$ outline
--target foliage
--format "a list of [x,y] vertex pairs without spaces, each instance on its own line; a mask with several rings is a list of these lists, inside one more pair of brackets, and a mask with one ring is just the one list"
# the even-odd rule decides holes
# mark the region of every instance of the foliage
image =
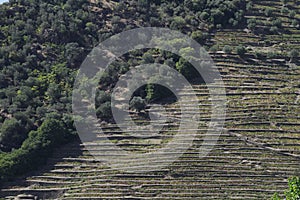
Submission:
[[26,138],[28,136],[26,136],[20,123],[14,118],[10,119],[6,119],[2,125],[1,128],[0,137],[0,141],[1,147],[0,147],[2,151],[11,151],[11,149],[16,148],[18,148]]
[[201,31],[198,30],[193,32],[192,33],[191,37],[199,43],[202,44],[204,44],[206,39],[207,39],[207,36]]
[[289,53],[289,58],[290,56],[291,60],[298,57],[299,56],[299,52],[295,49],[292,49]]
[[5,151],[11,151],[12,149],[16,149],[20,147],[22,143],[27,137],[29,131],[34,129],[34,126],[30,119],[24,114],[22,113],[16,113],[14,117],[10,119],[6,119],[2,125],[0,129],[0,150]]
[[0,179],[1,181],[13,178],[17,175],[27,172],[30,170],[35,169],[41,164],[44,163],[55,147],[65,142],[71,138],[71,134],[64,128],[65,126],[61,121],[54,119],[46,119],[43,123],[38,129],[37,131],[31,131],[28,138],[22,144],[21,148],[15,150],[10,153],[2,153],[0,160]]
[[223,52],[227,54],[230,54],[232,52],[232,48],[228,45],[225,45],[223,48]]
[[236,53],[241,56],[243,56],[247,51],[245,47],[241,45],[240,45],[236,47]]
[[111,106],[111,102],[106,102],[102,104],[97,108],[96,112],[97,116],[97,117],[102,119],[103,120],[109,120],[112,116]]
[[[29,1],[12,1],[0,5],[0,101],[0,148],[1,152],[0,165],[1,180],[13,177],[36,167],[46,159],[54,146],[67,142],[65,136],[75,131],[71,114],[71,103],[72,87],[78,68],[85,57],[95,44],[99,36],[97,32],[100,26],[98,15],[89,10],[90,1],[82,0],[69,0],[45,1],[33,0]],[[60,122],[52,122],[53,118],[60,119]]]
[[146,105],[146,104],[145,100],[140,97],[136,97],[136,96],[132,98],[130,102],[130,108],[133,109],[134,109],[139,112],[145,109]]
[[264,12],[267,17],[268,17],[272,16],[273,10],[272,12],[272,8],[271,10],[268,6],[268,8],[266,8]]
[[[298,177],[291,177],[293,178],[289,178],[288,182],[289,188],[285,193],[285,200],[299,200],[300,198],[300,178]],[[278,193],[276,193],[272,198],[272,200],[280,200],[283,199],[279,197]]]
[[109,100],[111,100],[111,98],[110,94],[106,92],[101,90],[97,90],[96,93],[95,105],[97,109],[101,104],[111,101]]
[[256,19],[251,18],[251,20],[250,18],[247,22],[247,26],[250,30],[254,30],[257,24],[257,23]]

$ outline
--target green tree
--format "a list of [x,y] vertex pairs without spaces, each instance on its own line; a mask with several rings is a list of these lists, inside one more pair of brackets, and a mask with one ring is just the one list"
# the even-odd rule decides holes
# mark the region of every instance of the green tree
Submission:
[[171,23],[170,28],[173,29],[177,29],[179,30],[183,28],[186,22],[185,21],[181,16],[178,16],[174,17],[172,22]]
[[140,97],[135,97],[137,96],[133,97],[131,101],[130,102],[130,108],[133,109],[134,109],[139,112],[145,109],[146,107],[146,101]]
[[272,9],[271,9],[268,7],[267,7],[264,12],[267,17],[271,17],[273,12]]
[[209,50],[214,53],[216,53],[217,52],[219,48],[218,45],[213,45]]
[[202,44],[204,44],[206,39],[206,35],[202,33],[204,32],[198,30],[193,32],[192,33],[191,37],[199,43]]
[[247,3],[246,8],[247,11],[251,11],[253,8],[253,1],[252,3],[251,1]]
[[275,27],[281,28],[282,27],[282,23],[281,19],[276,19],[272,21],[272,26],[277,26]]
[[65,47],[65,57],[67,60],[67,64],[72,67],[74,67],[78,65],[78,64],[82,59],[83,52],[83,48],[78,45],[80,44],[76,43],[68,43]]
[[295,58],[299,57],[299,53],[298,50],[294,49],[293,49],[289,52],[289,56],[292,62]]
[[[284,200],[299,200],[300,198],[300,178],[298,177],[291,177],[293,178],[289,178],[288,183],[289,189],[285,192],[285,196]],[[276,193],[272,198],[272,200],[283,200],[283,199],[279,197],[278,193]]]
[[249,19],[247,22],[247,26],[250,30],[254,30],[257,25],[257,23],[256,19]]
[[232,48],[228,45],[225,45],[223,48],[223,52],[227,54],[230,54],[232,52]]
[[295,10],[291,10],[289,13],[289,17],[292,18],[294,18],[296,15],[297,14]]
[[51,103],[57,103],[57,102],[61,96],[61,86],[58,84],[54,83],[50,83],[50,84],[46,92],[47,97],[46,97],[50,102]]
[[204,13],[203,11],[200,15],[200,19],[205,21],[209,18],[209,14],[208,13],[204,11]]
[[294,178],[290,178],[288,182],[289,188],[289,190],[285,192],[286,198],[286,200],[299,200],[300,198],[300,178],[298,177],[292,177]]
[[14,148],[19,148],[24,140],[26,139],[27,135],[26,131],[24,131],[24,128],[20,122],[15,118],[10,118],[12,119],[6,119],[2,125],[0,131],[0,149],[3,151],[10,151]]
[[96,116],[102,120],[110,120],[112,117],[111,102],[106,102],[102,104],[97,108],[96,113],[98,115]]
[[188,61],[181,57],[177,63],[176,64],[176,69],[183,75],[188,79],[194,78],[194,77],[198,75],[197,70],[193,67],[191,63],[188,62]]
[[299,24],[298,20],[294,19],[292,21],[292,25],[293,27],[297,27]]
[[143,61],[142,62],[143,64],[154,63],[154,61],[153,54],[151,52],[148,52],[144,53],[142,57]]
[[98,90],[96,91],[95,104],[96,108],[97,108],[102,104],[106,102],[108,102],[112,99],[111,98],[110,94],[102,90]]
[[240,56],[246,55],[245,54],[247,51],[245,47],[241,45],[240,45],[236,47],[236,53]]

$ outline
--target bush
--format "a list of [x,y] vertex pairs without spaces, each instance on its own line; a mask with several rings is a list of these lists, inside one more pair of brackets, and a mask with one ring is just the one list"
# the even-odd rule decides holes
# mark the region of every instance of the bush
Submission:
[[247,3],[246,8],[247,11],[251,11],[253,8],[253,1],[252,3],[251,1]]
[[236,53],[241,56],[243,56],[247,51],[244,46],[240,45],[236,47]]
[[201,20],[202,20],[206,21],[209,17],[209,14],[208,13],[204,11],[204,13],[203,11],[200,15]]
[[285,14],[284,15],[289,13],[289,9],[287,7],[283,6],[281,9],[281,14]]
[[110,94],[106,93],[106,92],[101,90],[97,90],[95,96],[96,96],[95,99],[95,104],[96,108],[97,108],[102,104],[111,100],[111,98]]
[[209,50],[214,53],[216,53],[218,51],[219,47],[217,45],[213,45]]
[[289,16],[290,18],[294,18],[296,15],[296,11],[293,10],[289,12]]
[[266,8],[264,12],[267,17],[271,17],[272,15],[272,9],[268,8]]
[[225,52],[227,54],[231,53],[232,49],[229,45],[225,45],[223,48],[223,52]]
[[298,177],[292,177],[294,178],[290,178],[288,182],[289,188],[289,190],[285,192],[286,198],[286,200],[299,200],[300,198],[300,178]]
[[44,163],[51,153],[55,147],[71,139],[71,134],[64,128],[64,124],[60,121],[55,119],[46,119],[37,131],[31,131],[28,138],[25,140],[20,148],[9,153],[2,153],[0,157],[0,181],[8,180],[24,173],[28,172],[29,170],[36,169],[39,165]]
[[192,65],[191,63],[181,57],[177,63],[176,64],[176,69],[189,80],[190,80],[197,77],[199,73],[197,71]]
[[293,59],[298,57],[299,56],[299,52],[295,49],[294,49],[290,51],[289,54],[290,59],[293,60]]
[[144,110],[146,106],[146,104],[145,100],[140,97],[133,97],[131,101],[130,102],[130,108],[133,109],[134,109],[139,112],[142,110]]
[[97,117],[103,120],[110,120],[108,119],[112,118],[111,103],[112,102],[106,102],[102,104],[97,108],[96,113]]
[[294,19],[292,21],[292,25],[293,27],[297,27],[299,24],[298,20]]
[[270,59],[276,58],[277,54],[276,52],[272,51],[268,51],[267,54],[267,58]]
[[271,26],[270,31],[270,32],[274,33],[278,33],[279,30],[278,27],[274,26]]
[[275,27],[281,28],[282,26],[282,21],[280,19],[276,19],[272,21],[272,26],[277,26]]
[[174,17],[174,18],[170,26],[171,29],[179,29],[179,30],[183,28],[186,23],[184,19],[182,17],[178,16]]
[[153,101],[162,100],[160,99],[169,98],[176,98],[174,94],[167,88],[161,85],[155,84],[147,84],[146,89],[146,98],[148,102]]
[[27,134],[24,130],[24,129],[17,119],[13,118],[11,119],[6,119],[2,125],[0,131],[0,149],[3,151],[8,152],[10,151],[14,148],[19,148],[24,140],[26,139],[27,135]]
[[207,36],[203,34],[202,31],[196,30],[198,31],[194,31],[191,36],[191,37],[199,43],[202,44],[204,44],[206,37]]
[[257,23],[256,19],[249,19],[247,22],[247,26],[250,30],[254,30],[255,26],[256,28]]
[[[285,192],[285,200],[299,200],[300,198],[300,178],[298,177],[293,177],[288,180],[289,189]],[[281,199],[277,193],[272,197],[272,200],[281,200]]]
[[145,64],[154,63],[155,61],[152,54],[153,53],[147,52],[142,56],[142,63]]

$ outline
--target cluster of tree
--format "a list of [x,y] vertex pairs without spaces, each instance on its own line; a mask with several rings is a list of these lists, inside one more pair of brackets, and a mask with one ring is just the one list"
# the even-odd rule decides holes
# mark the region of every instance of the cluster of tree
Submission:
[[19,148],[27,137],[29,132],[40,126],[50,113],[56,113],[70,129],[72,129],[71,110],[71,99],[72,87],[77,70],[83,60],[87,54],[98,41],[98,30],[101,24],[97,21],[98,19],[97,14],[90,11],[90,3],[85,0],[58,0],[54,2],[42,1],[43,0],[21,1],[14,0],[0,6],[0,81],[0,150],[7,152]]
[[16,113],[13,117],[9,119],[5,119],[5,120],[1,126],[0,131],[0,149],[5,152],[9,152],[13,149],[18,149],[16,148],[20,147],[23,142],[27,137],[29,132],[34,129],[35,129],[35,127],[33,123],[27,116],[22,113]]
[[[54,146],[69,141],[64,139],[68,135],[75,132],[71,111],[71,99],[73,83],[78,69],[81,63],[90,50],[94,47],[103,35],[98,31],[102,25],[102,18],[98,18],[98,13],[91,12],[91,3],[86,0],[58,0],[54,1],[36,0],[25,1],[21,0],[10,0],[10,3],[0,4],[0,133],[0,176],[1,181],[32,169],[45,161]],[[60,122],[51,119],[61,119]]]
[[[127,54],[122,57],[116,62],[112,63],[110,67],[103,74],[100,81],[100,86],[96,93],[96,113],[98,117],[102,120],[108,121],[111,120],[112,113],[110,108],[111,104],[111,99],[110,94],[115,85],[118,80],[118,77],[126,72],[130,69],[130,66],[137,66],[142,64],[157,63],[163,64],[168,66],[176,70],[181,74],[188,80],[191,81],[197,78],[198,82],[204,82],[204,81],[199,73],[190,62],[183,58],[177,55],[167,51],[154,49],[148,50],[138,50],[133,53]],[[140,111],[144,109],[147,103],[160,101],[167,98],[170,99],[176,99],[175,95],[167,88],[163,86],[156,84],[147,84],[140,88],[135,91],[130,101],[130,108],[137,111]],[[191,50],[190,48],[182,48],[181,53],[189,54]],[[155,80],[159,77],[153,76],[153,80]],[[195,57],[190,59],[196,59]]]
[[134,18],[143,20],[144,25],[159,26],[169,24],[172,29],[183,29],[187,30],[191,29],[195,29],[195,27],[210,28],[234,27],[244,23],[244,12],[246,8],[246,0],[235,0],[231,1],[227,0],[178,0],[174,1],[166,0],[156,0],[154,1],[150,0],[128,1],[123,0],[118,3],[117,11],[127,11],[120,14],[120,17],[125,18],[131,13]]
[[[252,18],[247,21],[248,28],[253,31],[257,30],[257,25],[260,24],[264,24],[264,28],[260,27],[262,28],[264,33],[268,33],[277,34],[281,32],[283,28],[281,19],[277,16],[276,16],[274,11],[271,7],[267,7],[263,10],[263,14],[267,17],[267,21],[262,22],[258,22],[255,18]],[[292,26],[296,28],[299,28],[299,20],[300,19],[296,18],[296,13],[297,14],[295,10],[290,10],[288,6],[287,7],[286,2],[282,2],[283,4],[281,10],[281,14],[287,16],[288,16],[289,19],[288,19]],[[246,7],[246,9],[250,11],[253,7],[253,3],[249,2]]]
[[66,142],[74,137],[66,128],[66,126],[61,120],[53,119],[46,119],[43,123],[36,131],[31,131],[28,136],[23,143],[21,147],[15,150],[10,153],[6,153],[2,152],[0,155],[0,182],[13,178],[17,175],[25,173],[29,170],[35,169],[41,164],[45,163],[47,158],[50,156],[54,148]]

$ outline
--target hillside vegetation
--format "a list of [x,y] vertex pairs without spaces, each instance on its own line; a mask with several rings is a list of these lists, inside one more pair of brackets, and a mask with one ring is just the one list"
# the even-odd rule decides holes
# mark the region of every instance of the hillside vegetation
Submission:
[[[12,198],[23,193],[35,195],[42,199],[50,198],[77,199],[270,199],[275,192],[274,200],[282,198],[288,178],[299,175],[300,85],[299,51],[300,37],[300,7],[298,2],[279,0],[272,1],[230,0],[157,0],[119,1],[57,0],[50,2],[43,0],[13,0],[0,6],[0,182],[2,186],[0,198]],[[210,54],[220,72],[226,88],[228,109],[224,131],[212,152],[206,158],[199,158],[198,151],[209,124],[211,109],[214,99],[210,99],[208,87],[187,61],[171,53],[154,49],[149,49],[131,52],[123,56],[111,65],[99,82],[96,99],[97,116],[109,138],[118,145],[127,150],[141,152],[148,152],[165,144],[176,134],[180,110],[176,101],[167,101],[164,106],[170,120],[159,136],[145,140],[128,136],[117,127],[112,118],[110,107],[110,94],[119,77],[136,65],[155,62],[167,64],[180,72],[193,83],[193,88],[199,99],[201,122],[193,147],[178,160],[166,169],[146,174],[128,174],[113,170],[103,163],[95,160],[85,148],[87,146],[96,146],[96,143],[82,144],[78,141],[73,123],[72,108],[72,88],[80,65],[91,50],[100,42],[117,33],[139,27],[151,27],[165,27],[185,33],[201,44]],[[147,104],[161,102],[171,95],[170,91],[156,85],[147,85],[136,92],[131,101],[132,117],[138,123],[148,123],[148,118],[143,115],[149,111]],[[195,112],[189,102],[185,102],[186,109]],[[299,181],[295,178],[289,183],[296,186]],[[190,91],[184,90],[180,95],[189,95]],[[160,107],[151,106],[153,112]],[[219,87],[212,82],[210,87]]]

